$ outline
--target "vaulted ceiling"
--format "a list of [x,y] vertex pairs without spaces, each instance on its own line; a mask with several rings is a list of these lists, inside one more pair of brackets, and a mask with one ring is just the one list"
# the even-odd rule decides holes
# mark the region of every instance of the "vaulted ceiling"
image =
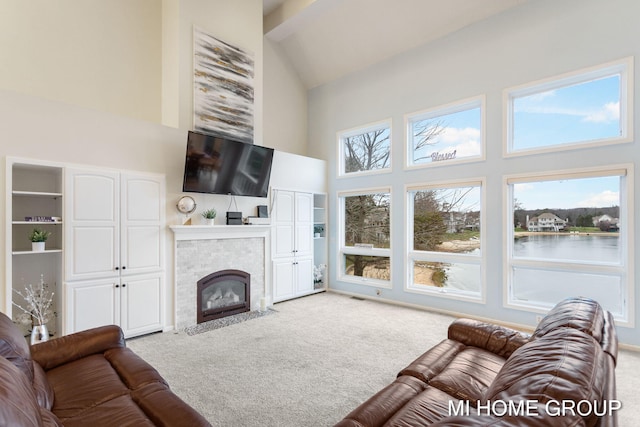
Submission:
[[266,37],[280,46],[296,69],[304,85],[308,88],[312,88],[389,58],[400,53],[430,42],[484,19],[531,0],[263,0],[264,14],[264,32]]

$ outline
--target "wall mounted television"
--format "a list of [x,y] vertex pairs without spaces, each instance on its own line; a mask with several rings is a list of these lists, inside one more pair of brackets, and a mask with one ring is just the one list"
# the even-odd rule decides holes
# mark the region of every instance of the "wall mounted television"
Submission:
[[242,142],[219,136],[190,131],[188,133],[183,183],[183,192],[189,192],[260,197],[267,197],[274,151],[273,149]]

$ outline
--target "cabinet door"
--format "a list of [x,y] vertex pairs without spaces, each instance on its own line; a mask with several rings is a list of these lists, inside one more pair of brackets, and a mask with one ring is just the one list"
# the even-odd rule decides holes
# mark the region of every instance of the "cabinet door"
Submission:
[[296,296],[306,295],[314,291],[313,278],[313,260],[310,258],[305,258],[296,260],[295,269]]
[[64,333],[68,334],[100,326],[115,324],[119,325],[120,300],[118,283],[108,279],[103,280],[65,283],[65,329]]
[[313,195],[310,193],[295,193],[295,256],[307,256],[312,255],[313,251]]
[[123,277],[120,288],[121,296],[121,311],[120,316],[121,326],[124,332],[126,338],[152,332],[162,330],[161,307],[163,282],[160,274],[150,275]]
[[113,276],[118,274],[119,264],[119,237],[118,228],[120,207],[119,202],[119,177],[117,173],[91,170],[67,169],[65,180],[65,276],[67,280],[78,280]]
[[295,297],[294,268],[294,260],[291,258],[287,259],[276,260],[273,264],[273,302],[279,302]]
[[162,228],[164,207],[164,179],[157,176],[123,174],[121,178],[121,199],[122,203],[120,223],[121,253],[121,271],[123,275],[137,274],[161,270],[163,266],[163,232]]
[[272,253],[274,258],[286,257],[290,257],[294,255],[295,243],[295,230],[294,226],[295,214],[295,193],[290,191],[277,190],[275,194],[273,203],[274,207],[273,212],[273,220],[274,224],[273,229],[274,234],[273,239]]

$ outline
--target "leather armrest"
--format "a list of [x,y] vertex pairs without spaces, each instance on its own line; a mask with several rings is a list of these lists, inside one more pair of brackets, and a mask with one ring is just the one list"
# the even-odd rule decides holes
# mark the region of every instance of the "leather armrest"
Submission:
[[87,330],[64,336],[31,346],[31,353],[32,359],[40,364],[45,371],[49,370],[61,365],[95,354],[102,353],[112,348],[126,347],[123,333],[120,327],[113,325],[108,325]]
[[468,346],[472,346],[484,349],[502,357],[507,358],[517,349],[529,341],[530,335],[510,328],[469,319],[458,319],[449,326],[448,333],[448,338],[462,343]]

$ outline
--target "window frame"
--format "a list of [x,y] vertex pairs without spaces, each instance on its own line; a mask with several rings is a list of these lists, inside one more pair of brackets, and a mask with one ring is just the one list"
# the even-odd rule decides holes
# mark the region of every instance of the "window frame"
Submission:
[[[337,191],[338,207],[338,228],[339,248],[337,252],[337,260],[336,265],[339,266],[337,273],[337,279],[341,281],[380,288],[393,289],[392,280],[383,280],[356,276],[352,276],[345,274],[346,266],[344,261],[345,255],[356,255],[382,257],[388,258],[390,269],[389,274],[391,279],[393,276],[393,261],[392,254],[393,234],[391,222],[393,207],[393,196],[392,189],[389,185],[388,187],[373,187],[354,190]],[[345,211],[345,197],[384,193],[389,194],[389,236],[390,248],[376,248],[356,247],[346,246],[345,241],[345,222],[346,218]]]
[[[337,161],[338,167],[337,174],[338,178],[348,178],[371,175],[383,174],[392,172],[393,156],[393,132],[392,119],[388,118],[383,120],[378,121],[337,132],[337,141],[338,145],[337,156]],[[344,142],[346,138],[386,128],[389,128],[389,166],[385,168],[353,172],[345,172]]]
[[[620,164],[598,167],[558,170],[537,173],[517,174],[503,176],[503,199],[506,230],[503,254],[503,307],[538,313],[546,313],[554,305],[537,302],[530,302],[514,299],[513,267],[529,268],[546,271],[557,271],[571,273],[602,274],[612,276],[617,275],[621,276],[622,311],[621,315],[614,314],[617,324],[633,327],[635,318],[634,309],[634,288],[635,284],[634,259],[634,242],[635,230],[633,218],[634,194],[633,186],[634,172],[632,164]],[[621,251],[619,263],[593,263],[588,261],[572,260],[553,261],[534,259],[514,258],[514,195],[513,186],[518,183],[604,177],[617,176],[621,177],[620,194],[620,222],[625,224],[626,231],[619,234],[620,238]]]
[[[404,189],[406,218],[405,225],[405,245],[406,268],[403,288],[404,292],[467,301],[486,305],[486,249],[487,245],[486,218],[484,211],[486,207],[486,177],[480,177],[457,180],[449,180],[436,182],[407,184]],[[473,186],[480,187],[480,256],[461,253],[424,251],[414,249],[413,226],[413,202],[410,194],[415,191],[434,189],[466,187]],[[461,263],[478,265],[480,269],[480,288],[478,292],[474,292],[451,289],[431,287],[415,284],[413,279],[414,261]]]
[[[627,57],[622,59],[586,68],[504,89],[503,94],[503,157],[507,158],[537,154],[580,149],[597,146],[602,146],[632,142],[634,138],[633,119],[633,102],[634,98],[633,89],[633,57]],[[620,75],[620,127],[622,135],[613,137],[559,144],[535,148],[515,149],[513,145],[514,127],[514,99],[567,87],[615,75]]]
[[[456,165],[465,163],[480,162],[486,159],[486,95],[480,95],[438,106],[410,113],[404,115],[404,131],[405,129],[404,148],[405,152],[404,159],[404,170],[411,170],[452,165]],[[442,161],[429,162],[416,164],[412,161],[413,147],[413,139],[412,124],[417,121],[435,118],[464,111],[475,109],[480,108],[480,144],[481,150],[480,155]]]

